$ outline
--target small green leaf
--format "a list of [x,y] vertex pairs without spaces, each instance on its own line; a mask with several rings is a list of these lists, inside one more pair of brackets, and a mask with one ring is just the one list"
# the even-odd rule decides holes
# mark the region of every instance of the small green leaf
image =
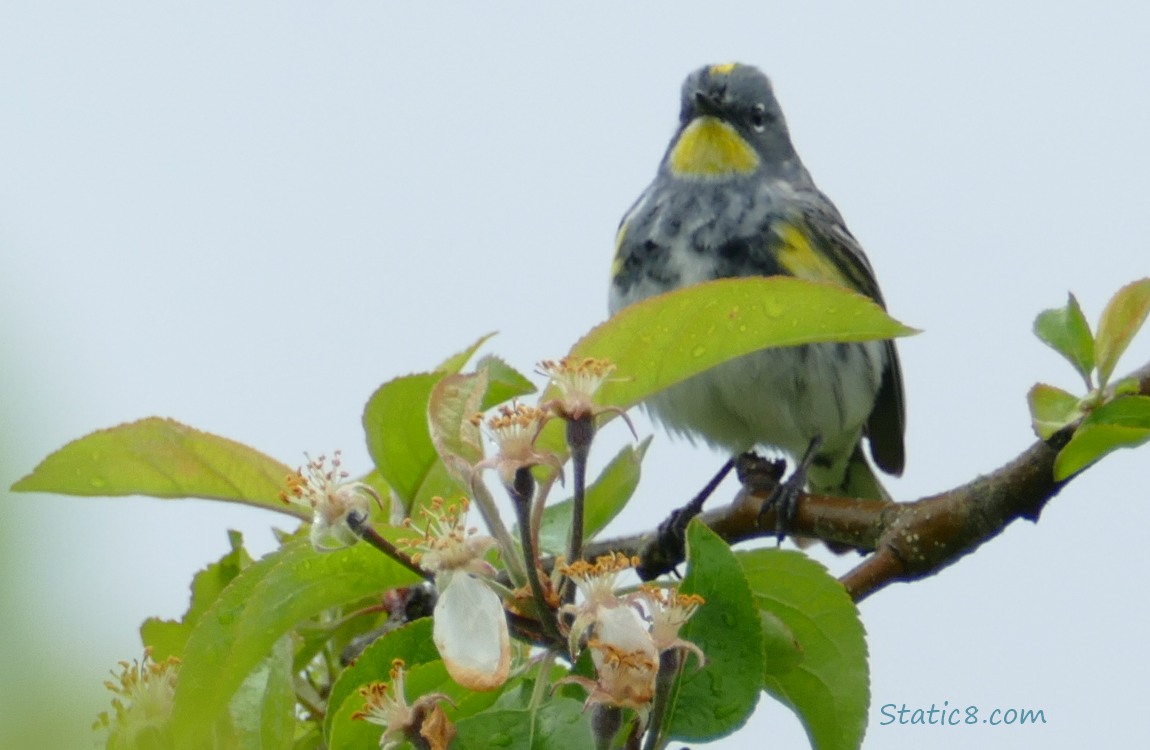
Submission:
[[1144,396],[1126,396],[1109,401],[1091,412],[1083,422],[1083,426],[1098,425],[1112,425],[1136,428],[1150,429],[1150,397]]
[[[590,539],[605,527],[623,508],[631,497],[640,479],[642,460],[651,441],[649,436],[637,446],[626,445],[603,470],[597,479],[587,489],[585,497],[585,538]],[[569,498],[544,509],[540,531],[540,546],[546,553],[561,554],[566,548],[570,533],[573,499]]]
[[332,724],[337,713],[349,698],[354,698],[359,688],[373,681],[389,681],[389,673],[394,659],[402,659],[408,668],[427,662],[440,660],[432,639],[432,618],[422,618],[384,634],[369,645],[352,664],[342,671],[332,686],[328,701],[329,709],[324,719],[324,734],[330,740]]
[[476,372],[486,372],[488,385],[486,396],[484,400],[485,408],[489,408],[494,405],[535,392],[536,386],[522,374],[495,355],[487,355],[479,360],[476,366]]
[[[433,372],[415,374],[390,380],[375,391],[366,404],[363,419],[369,453],[383,478],[407,508],[411,508],[418,497],[445,496],[458,490],[452,481],[443,484],[444,471],[434,469],[439,459],[428,428],[428,404],[433,388],[444,376],[458,373],[485,342],[492,337],[493,333],[481,337],[468,348],[448,358]],[[534,387],[514,370],[497,358],[484,357],[481,368],[494,372],[501,393],[519,395],[526,384],[527,392]]]
[[1108,303],[1099,321],[1096,346],[1098,368],[1100,376],[1100,387],[1106,386],[1119,359],[1150,313],[1150,277],[1127,285],[1120,289]]
[[323,555],[314,551],[307,540],[300,539],[289,543],[246,568],[226,588],[197,623],[186,644],[174,702],[172,724],[179,748],[196,749],[207,746],[207,734],[223,713],[234,692],[272,648],[276,641],[299,623],[327,609],[418,581],[418,576],[364,543]]
[[[408,510],[435,496],[448,497],[462,492],[457,471],[445,471],[430,430],[429,417],[433,419],[441,440],[468,442],[472,446],[465,453],[474,454],[474,446],[481,446],[478,428],[465,423],[473,414],[503,400],[528,392],[534,387],[514,369],[494,357],[484,357],[477,366],[485,381],[477,402],[453,402],[451,393],[441,392],[433,415],[428,414],[433,392],[440,381],[448,379],[458,387],[461,378],[475,378],[476,374],[463,375],[441,372],[416,374],[395,379],[381,386],[370,398],[365,408],[363,420],[369,452],[381,475]],[[446,420],[462,420],[454,437],[450,436]],[[473,407],[470,413],[464,414],[457,409]],[[462,444],[451,443],[452,449],[462,449]],[[456,362],[461,353],[444,364]]]
[[[730,359],[764,348],[823,342],[848,342],[893,338],[917,333],[894,319],[872,300],[834,284],[777,276],[720,279],[668,292],[626,307],[583,337],[572,349],[569,356],[606,358],[616,365],[616,377],[604,383],[596,397],[598,404],[626,409],[665,388]],[[536,442],[538,446],[564,456],[566,450],[562,426],[552,422]],[[553,386],[542,398],[554,397]]]
[[1062,308],[1049,309],[1039,314],[1034,322],[1034,332],[1043,341],[1069,361],[1083,379],[1088,388],[1092,387],[1091,375],[1095,362],[1095,346],[1092,334],[1078,302],[1073,294],[1069,294],[1067,305]]
[[1111,384],[1112,395],[1116,397],[1127,395],[1137,395],[1140,391],[1140,383],[1137,377],[1127,377]]
[[1103,424],[1080,427],[1071,440],[1060,452],[1056,459],[1054,469],[1054,477],[1056,481],[1062,481],[1080,472],[1109,453],[1123,447],[1136,447],[1150,440],[1150,430]]
[[730,734],[745,723],[753,711],[759,697],[765,666],[762,623],[751,598],[751,591],[737,559],[725,542],[697,519],[689,523],[687,536],[688,572],[679,589],[682,594],[700,594],[706,601],[681,630],[680,637],[697,645],[705,654],[706,664],[700,668],[690,655],[668,699],[664,728],[665,736],[687,740],[709,740]]
[[1069,442],[1060,452],[1055,461],[1054,476],[1056,481],[1067,479],[1116,449],[1136,447],[1150,441],[1150,397],[1140,396],[1124,396],[1106,403],[1091,412],[1079,427]]
[[482,336],[471,345],[462,351],[455,354],[443,361],[434,371],[443,373],[457,373],[461,371],[482,345],[492,338],[495,334],[495,331]]
[[480,427],[472,422],[472,417],[479,411],[488,387],[487,372],[482,370],[476,373],[450,375],[445,377],[433,388],[428,405],[428,421],[433,447],[453,478],[463,487],[469,486],[472,467],[483,459],[484,454]]
[[774,615],[788,627],[802,648],[802,662],[791,670],[779,673],[769,665],[765,675],[765,689],[772,695],[795,711],[806,728],[814,750],[855,750],[860,746],[865,729],[869,699],[869,683],[865,634],[856,607],[840,583],[819,564],[800,552],[771,549],[762,549],[737,554],[759,609]]
[[231,548],[220,560],[195,574],[191,586],[191,598],[188,610],[180,621],[149,618],[140,627],[143,645],[152,648],[152,657],[158,663],[171,656],[182,657],[185,645],[192,630],[202,615],[216,599],[227,585],[246,567],[251,563],[251,558],[243,547],[242,533],[235,531],[228,531]]
[[1041,383],[1034,385],[1027,396],[1032,419],[1032,426],[1035,432],[1041,439],[1046,440],[1061,429],[1082,416],[1082,412],[1079,407],[1080,401],[1076,396],[1056,387]]
[[162,498],[198,497],[249,504],[306,519],[311,515],[297,506],[284,503],[278,495],[285,488],[285,479],[292,471],[289,467],[243,444],[189,427],[173,420],[153,417],[94,432],[70,443],[49,456],[31,473],[14,484],[12,490],[91,496],[147,495]]
[[380,387],[369,399],[362,417],[369,452],[379,472],[407,508],[427,477],[433,464],[438,460],[428,429],[427,420],[427,405],[432,389],[444,377],[444,373],[423,373],[393,379]]

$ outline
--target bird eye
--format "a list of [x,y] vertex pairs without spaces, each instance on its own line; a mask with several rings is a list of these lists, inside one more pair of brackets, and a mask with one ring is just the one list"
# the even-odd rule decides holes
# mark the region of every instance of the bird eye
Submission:
[[765,129],[768,119],[765,105],[761,103],[757,103],[752,108],[750,114],[750,121],[753,127],[756,131],[761,132]]

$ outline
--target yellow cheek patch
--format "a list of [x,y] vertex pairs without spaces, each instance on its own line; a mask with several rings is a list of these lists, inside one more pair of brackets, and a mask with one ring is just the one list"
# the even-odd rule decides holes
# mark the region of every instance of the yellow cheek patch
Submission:
[[754,148],[729,124],[710,116],[702,116],[692,121],[680,136],[671,152],[669,161],[672,172],[678,176],[697,177],[716,177],[735,174],[748,174],[756,171],[760,160]]
[[851,284],[841,271],[822,254],[818,253],[802,230],[790,223],[775,227],[775,232],[781,242],[777,252],[778,263],[785,270],[796,277],[811,281],[824,281],[833,282],[851,289]]
[[709,72],[713,75],[726,75],[731,73],[737,65],[737,63],[726,63],[724,64],[718,64],[710,67]]

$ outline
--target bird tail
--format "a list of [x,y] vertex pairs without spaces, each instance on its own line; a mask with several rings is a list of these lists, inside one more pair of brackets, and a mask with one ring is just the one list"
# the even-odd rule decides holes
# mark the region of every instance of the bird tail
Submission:
[[812,482],[811,490],[816,493],[843,497],[889,501],[893,499],[882,485],[865,455],[860,441],[856,444],[848,461],[840,483],[835,486],[817,486]]
[[[862,444],[860,440],[856,445],[848,461],[841,482],[824,485],[814,482],[809,482],[809,489],[813,493],[838,497],[893,501],[875,474],[862,449]],[[825,546],[833,553],[841,555],[855,548],[833,542],[824,541]],[[793,537],[800,548],[806,548],[816,541],[805,537]]]

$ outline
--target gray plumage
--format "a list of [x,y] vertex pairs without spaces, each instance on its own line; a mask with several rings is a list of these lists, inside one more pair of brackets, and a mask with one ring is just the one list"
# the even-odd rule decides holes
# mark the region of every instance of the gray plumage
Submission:
[[[767,77],[749,65],[723,65],[700,68],[683,84],[679,125],[653,180],[621,221],[609,298],[611,312],[654,294],[716,278],[779,274],[839,283],[884,304],[872,268],[835,206],[817,189],[793,147],[786,124]],[[900,367],[893,341],[831,343],[762,350],[723,364],[656,395],[645,404],[656,419],[672,430],[739,454],[760,445],[781,451],[797,461],[817,437],[821,443],[808,472],[809,487],[816,492],[863,497],[886,497],[861,450],[864,435],[876,464],[887,473],[900,474],[904,464],[903,438],[905,417]]]

